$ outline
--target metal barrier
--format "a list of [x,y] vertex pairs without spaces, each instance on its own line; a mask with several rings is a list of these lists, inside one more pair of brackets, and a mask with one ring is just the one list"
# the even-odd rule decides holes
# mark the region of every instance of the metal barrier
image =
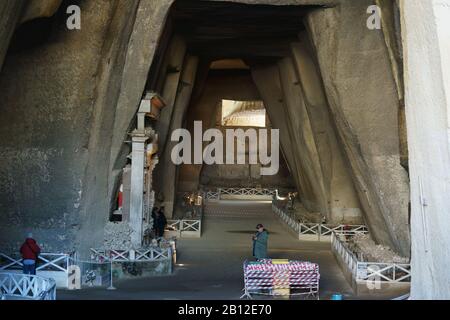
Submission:
[[113,278],[118,279],[128,279],[138,277],[159,275],[172,273],[174,264],[176,260],[176,248],[175,241],[171,240],[166,240],[161,238],[159,241],[168,247],[148,247],[140,248],[136,250],[132,249],[124,250],[116,249],[90,248],[90,259],[85,260],[77,259],[72,260],[75,266],[76,264],[75,272],[78,276],[78,280],[72,281],[71,288],[80,289],[83,285],[96,286],[106,286],[113,287]]
[[45,278],[40,276],[12,273],[0,272],[0,291],[3,299],[10,300],[56,300],[56,281],[50,278]]
[[357,271],[358,261],[356,257],[353,252],[347,248],[348,247],[343,244],[343,242],[339,241],[337,237],[334,233],[332,233],[332,237],[331,246],[333,252],[339,256],[342,260],[344,264],[351,273],[353,278],[356,279],[357,277]]
[[246,196],[250,195],[267,196],[274,196],[277,194],[277,190],[275,189],[261,188],[219,188],[219,193],[221,196],[226,195],[235,195]]
[[367,234],[368,230],[366,226],[362,225],[345,225],[343,224],[335,226],[330,225],[326,224],[316,223],[301,223],[297,221],[287,214],[283,209],[279,207],[274,203],[272,203],[272,208],[273,212],[277,214],[283,222],[284,221],[298,236],[299,240],[314,240],[321,241],[322,238],[330,242],[332,233],[350,236],[358,234]]
[[[68,254],[60,253],[62,254],[48,253],[42,253],[38,255],[36,271],[58,271],[67,272],[70,264],[70,259],[73,254]],[[9,256],[3,253],[0,253],[0,271],[7,270],[22,270],[23,265],[22,262],[22,258],[15,256],[16,257]]]
[[244,293],[241,298],[246,297],[251,299],[252,295],[289,296],[312,296],[319,299],[319,288],[320,276],[318,264],[301,261],[286,261],[282,263],[272,263],[272,259],[261,259],[255,262],[244,261]]
[[145,262],[167,260],[172,260],[172,247],[164,248],[160,248],[156,247],[154,248],[146,248],[135,250],[131,249],[127,250],[112,250],[99,249],[91,248],[91,260],[99,262],[109,261],[118,262]]
[[220,198],[220,194],[221,193],[212,191],[208,191],[204,193],[204,199],[207,200],[212,201],[221,199]]
[[201,237],[201,220],[197,219],[196,220],[182,219],[177,220],[167,220],[167,232],[175,232],[176,237]]
[[411,280],[411,268],[410,264],[388,263],[358,261],[356,256],[346,245],[344,240],[340,239],[341,236],[333,232],[332,235],[332,250],[343,262],[343,263],[352,274],[352,278],[356,281],[376,281],[392,283],[398,283],[402,282],[409,283]]
[[[55,279],[57,288],[66,288],[68,284],[68,279],[69,269],[74,253],[69,254],[63,253],[40,253],[38,257],[36,265],[36,273],[41,277]],[[0,271],[7,271],[13,273],[21,273],[23,268],[22,258],[17,255],[8,255],[4,253],[0,253]]]
[[378,279],[383,282],[411,282],[411,269],[410,264],[387,263],[367,262],[358,262],[357,267],[358,272],[358,276],[357,280],[363,281],[368,280]]
[[228,200],[233,199],[256,200],[271,200],[278,195],[278,189],[260,188],[217,188],[217,191],[208,191],[204,192],[204,199],[209,201]]

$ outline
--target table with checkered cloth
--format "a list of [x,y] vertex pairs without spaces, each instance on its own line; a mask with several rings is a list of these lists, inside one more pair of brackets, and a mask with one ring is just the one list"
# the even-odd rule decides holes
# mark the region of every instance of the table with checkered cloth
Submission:
[[271,259],[262,259],[257,262],[244,262],[244,296],[251,298],[251,294],[256,294],[275,295],[276,289],[290,289],[290,295],[313,295],[318,297],[320,274],[318,265],[310,262],[300,261],[290,261],[284,264],[274,264]]

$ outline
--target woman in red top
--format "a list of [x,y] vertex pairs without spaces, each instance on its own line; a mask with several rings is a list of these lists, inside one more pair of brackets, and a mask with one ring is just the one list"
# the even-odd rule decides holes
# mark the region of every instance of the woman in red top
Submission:
[[25,241],[22,245],[20,249],[21,254],[23,259],[22,264],[23,262],[23,270],[24,274],[28,274],[35,275],[36,273],[36,261],[41,250],[34,239],[31,233],[29,233]]

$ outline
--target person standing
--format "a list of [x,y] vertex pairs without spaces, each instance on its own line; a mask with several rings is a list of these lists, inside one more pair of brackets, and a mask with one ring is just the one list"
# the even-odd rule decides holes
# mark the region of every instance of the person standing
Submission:
[[267,258],[267,248],[268,236],[268,232],[261,223],[256,226],[257,231],[255,235],[253,237],[253,256],[257,259],[262,259]]
[[155,233],[155,237],[157,237],[157,217],[159,209],[158,207],[153,207],[151,214],[153,227],[154,233]]
[[22,245],[20,249],[21,254],[23,259],[22,264],[23,262],[23,273],[25,274],[36,275],[36,262],[41,250],[34,239],[31,231],[27,236],[26,240]]
[[159,237],[163,237],[165,228],[167,224],[167,220],[164,213],[164,207],[161,207],[156,216],[156,236]]

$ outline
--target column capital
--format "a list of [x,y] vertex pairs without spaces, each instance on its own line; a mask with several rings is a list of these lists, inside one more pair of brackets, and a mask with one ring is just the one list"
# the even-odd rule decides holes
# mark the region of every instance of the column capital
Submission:
[[132,142],[140,142],[145,143],[150,137],[147,133],[139,130],[134,130],[134,131],[130,133],[131,139],[132,137]]

